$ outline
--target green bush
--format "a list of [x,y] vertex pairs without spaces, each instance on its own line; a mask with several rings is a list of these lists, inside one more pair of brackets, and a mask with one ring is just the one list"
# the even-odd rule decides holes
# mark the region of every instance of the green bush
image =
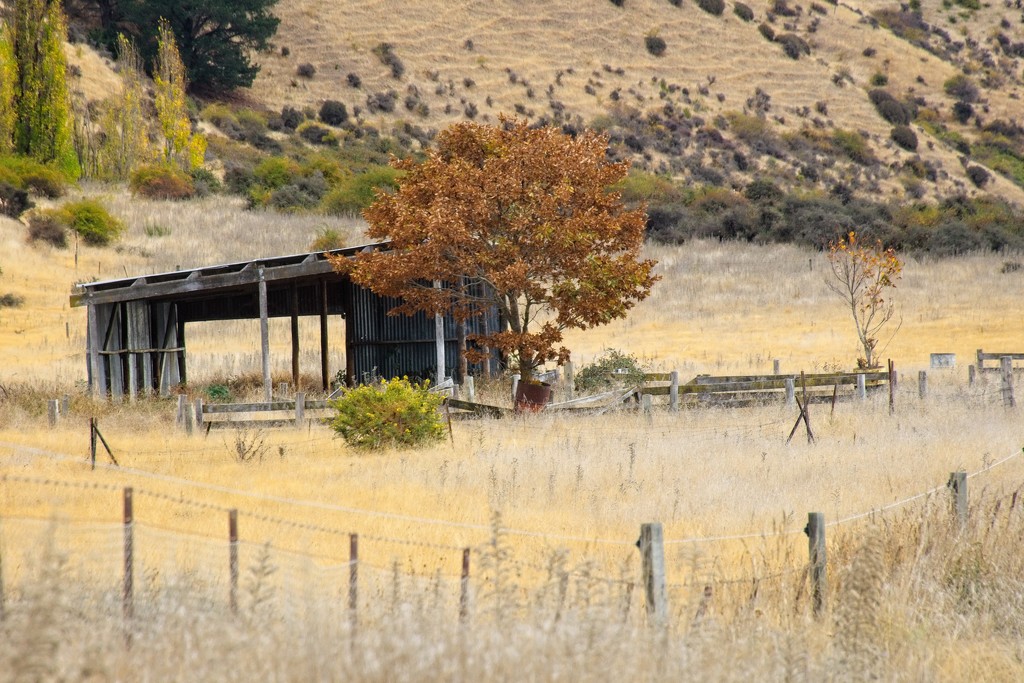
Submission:
[[575,375],[575,386],[576,390],[583,393],[603,391],[618,387],[640,386],[644,381],[644,369],[639,361],[635,356],[612,349],[607,349],[592,364],[582,367]]
[[346,246],[343,236],[336,229],[324,227],[318,230],[316,237],[310,245],[309,251],[327,251],[342,248]]
[[664,39],[656,35],[647,35],[645,38],[645,46],[648,52],[654,56],[661,56],[665,51],[667,46]]
[[57,198],[65,195],[68,179],[58,170],[29,157],[17,156],[2,156],[0,160],[0,182],[4,182],[37,195],[49,198]]
[[300,172],[299,165],[293,160],[283,157],[276,156],[263,159],[253,170],[253,175],[257,184],[268,189],[276,189],[293,183]]
[[864,137],[857,132],[840,129],[835,129],[832,136],[832,140],[836,147],[844,153],[853,161],[862,165],[870,165],[876,163],[877,161],[866,141]]
[[963,102],[972,103],[977,101],[979,93],[977,86],[965,75],[961,73],[954,76],[945,81],[943,85],[943,89],[947,95]]
[[153,199],[172,200],[182,200],[190,198],[195,195],[195,187],[190,176],[179,169],[165,164],[153,164],[139,167],[132,172],[129,181],[129,187],[134,194]]
[[446,431],[438,409],[442,405],[443,396],[428,392],[429,383],[413,384],[406,378],[396,378],[389,380],[381,380],[379,384],[366,385],[344,391],[340,398],[330,403],[336,414],[329,425],[352,447],[367,450],[387,448],[411,448],[443,439]]
[[68,203],[49,213],[69,228],[79,234],[87,244],[102,246],[108,244],[119,237],[126,227],[122,222],[110,214],[99,201],[91,199],[83,199]]
[[386,166],[374,166],[362,173],[345,179],[324,197],[321,207],[324,212],[333,215],[350,215],[357,214],[372,204],[376,197],[375,191],[378,187],[387,190],[394,190],[398,189],[399,170]]

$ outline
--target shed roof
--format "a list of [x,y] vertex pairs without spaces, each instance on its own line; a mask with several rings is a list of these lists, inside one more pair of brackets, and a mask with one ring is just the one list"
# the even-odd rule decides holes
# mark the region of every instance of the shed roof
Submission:
[[71,306],[171,298],[178,300],[207,296],[214,293],[249,287],[258,283],[261,277],[268,282],[281,281],[295,282],[310,278],[317,279],[335,272],[327,255],[351,257],[359,253],[378,250],[387,246],[387,241],[332,250],[250,260],[140,276],[77,284],[78,292],[70,297]]

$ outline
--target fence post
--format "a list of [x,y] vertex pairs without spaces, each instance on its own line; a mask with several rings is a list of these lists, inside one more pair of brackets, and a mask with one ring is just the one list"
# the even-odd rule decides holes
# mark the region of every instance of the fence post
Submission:
[[464,379],[464,383],[466,394],[466,400],[470,402],[475,402],[475,381],[473,376],[467,374]]
[[70,414],[70,396],[65,395],[61,397],[60,415],[65,418]]
[[[3,576],[3,545],[0,541],[0,623],[5,619],[5,602]],[[0,528],[2,528],[1,524]]]
[[460,620],[463,624],[468,620],[469,612],[469,591],[470,559],[471,549],[467,547],[463,549],[460,585],[460,592],[459,615]]
[[809,539],[809,574],[811,582],[812,606],[814,615],[819,616],[824,611],[826,603],[827,587],[825,531],[824,513],[809,513],[807,526],[805,532]]
[[670,386],[669,390],[670,404],[670,409],[673,411],[679,411],[679,376],[678,371],[674,370],[670,374]]
[[237,509],[232,509],[228,511],[229,539],[229,575],[230,579],[229,588],[229,603],[232,614],[237,614],[238,608],[237,594],[238,592],[239,568],[238,553],[238,528]]
[[666,626],[668,614],[667,592],[664,561],[663,530],[661,523],[641,524],[640,538],[638,543],[642,558],[642,570],[645,593],[647,613],[651,624],[660,628]]
[[50,428],[56,427],[58,421],[59,409],[59,401],[55,399],[53,400],[49,400],[47,406],[47,410],[48,424]]
[[286,382],[279,382],[278,387],[278,398],[283,399],[287,397],[289,392],[289,384]]
[[863,374],[858,374],[856,380],[856,393],[858,400],[862,401],[866,400],[867,395],[866,392],[866,376]]
[[961,528],[965,526],[968,520],[968,508],[967,473],[963,471],[951,472],[947,486],[951,490],[952,498],[952,506],[954,514],[958,524]]
[[780,360],[778,359],[774,359],[773,362],[773,374],[775,375],[779,375],[780,373]]
[[123,614],[126,622],[133,617],[133,557],[134,553],[133,542],[133,528],[134,524],[133,509],[133,487],[125,487],[123,491],[123,539],[124,561],[123,596]]
[[791,406],[795,404],[795,382],[794,378],[787,378],[785,381],[786,406]]
[[295,409],[295,424],[296,428],[300,428],[303,424],[305,420],[305,392],[296,392]]
[[197,398],[194,403],[195,419],[195,423],[197,427],[201,429],[204,423],[203,412],[203,402],[202,398]]
[[970,387],[973,387],[976,381],[976,369],[975,365],[968,365],[968,382]]
[[922,370],[918,372],[918,378],[919,398],[922,400],[926,399],[927,395],[927,375],[926,371]]
[[977,349],[977,368],[980,372],[984,369],[984,365],[983,350],[981,349]]
[[512,398],[514,402],[517,393],[518,387],[520,380],[520,375],[517,373],[512,375]]
[[896,383],[897,379],[893,361],[889,358],[888,363],[889,397],[889,411],[890,415],[893,415],[895,411],[895,401]]
[[348,598],[349,603],[350,621],[353,637],[356,631],[358,621],[357,616],[358,592],[357,594],[358,578],[358,534],[354,533],[350,535],[350,559],[349,566],[350,570]]
[[97,442],[96,429],[96,418],[92,417],[89,422],[90,430],[90,455],[91,469],[95,470]]
[[1004,406],[1011,408],[1015,407],[1015,402],[1013,382],[1013,378],[1012,357],[1003,355],[1000,359],[1001,366],[1002,382],[1001,386]]
[[642,394],[641,397],[642,410],[645,415],[650,419],[652,412],[652,398],[650,394]]
[[179,394],[177,397],[176,425],[183,430],[185,426],[185,416],[187,404],[187,399],[185,395]]
[[574,366],[572,361],[567,361],[564,367],[564,381],[566,389],[565,394],[565,400],[573,400],[575,396],[575,379]]

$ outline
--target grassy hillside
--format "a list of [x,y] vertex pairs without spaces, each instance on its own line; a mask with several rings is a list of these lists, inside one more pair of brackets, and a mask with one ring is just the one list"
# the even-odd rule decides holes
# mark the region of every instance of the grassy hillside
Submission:
[[[1023,197],[1015,162],[980,149],[967,154],[956,146],[957,135],[974,141],[986,123],[1014,120],[1021,89],[1019,58],[1006,56],[1022,38],[1020,11],[996,5],[970,10],[956,4],[945,10],[937,1],[922,3],[920,15],[900,12],[896,3],[748,3],[753,20],[743,21],[730,1],[720,16],[702,10],[696,3],[661,0],[627,0],[621,7],[603,0],[588,3],[440,2],[397,3],[350,0],[338,3],[283,0],[276,10],[282,20],[275,53],[259,55],[263,69],[251,93],[272,108],[314,106],[327,99],[344,101],[360,120],[385,130],[401,131],[408,125],[434,130],[459,119],[495,121],[500,113],[609,129],[619,154],[678,179],[741,186],[753,178],[773,178],[788,186],[827,189],[841,182],[875,197],[907,198],[979,191],[965,173],[966,156],[1016,179],[993,178],[984,189],[1019,202]],[[917,100],[917,153],[903,150],[889,139],[893,125],[879,114],[867,92],[882,87],[899,101]],[[944,82],[965,71],[980,87],[975,116],[961,125],[950,114],[955,100],[943,90]],[[826,138],[837,130],[862,135],[875,160],[856,162]],[[778,39],[787,33],[801,38],[810,52],[791,59]],[[768,126],[753,133],[736,124],[736,113],[762,118]],[[656,57],[645,47],[648,36],[664,40],[664,52]],[[386,113],[372,103],[392,91],[395,110]],[[296,74],[303,63],[316,68],[312,78]],[[769,43],[758,27],[768,26],[777,39]],[[1021,139],[1012,139],[1013,158],[1019,158]],[[925,174],[913,168],[923,163],[933,169]],[[736,151],[749,158],[736,164]]]

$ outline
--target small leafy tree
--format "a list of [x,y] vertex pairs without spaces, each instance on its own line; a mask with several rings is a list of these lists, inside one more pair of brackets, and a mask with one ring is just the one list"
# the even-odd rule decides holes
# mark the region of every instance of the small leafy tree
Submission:
[[655,262],[639,258],[645,222],[644,209],[626,210],[611,186],[626,177],[628,163],[611,163],[606,159],[607,137],[589,130],[573,137],[551,127],[534,128],[523,122],[504,118],[496,127],[464,121],[443,131],[425,161],[394,161],[392,166],[405,172],[395,193],[378,190],[376,202],[364,211],[371,238],[391,240],[389,250],[357,255],[354,261],[335,259],[335,266],[350,274],[353,281],[379,294],[404,300],[390,314],[451,314],[465,321],[495,305],[506,327],[471,337],[479,346],[499,348],[527,382],[543,362],[568,360],[569,350],[558,345],[566,328],[587,329],[623,317],[635,303],[647,297],[657,277],[651,274]]
[[105,179],[126,180],[137,166],[152,161],[155,155],[150,145],[149,136],[151,125],[146,110],[145,82],[142,59],[134,43],[122,34],[117,38],[117,50],[122,86],[121,91],[110,100],[100,125],[104,135],[99,151],[99,175]]
[[158,48],[153,75],[156,93],[155,104],[164,142],[162,155],[165,162],[176,164],[187,172],[202,165],[206,147],[205,137],[192,133],[186,100],[187,80],[184,66],[180,58],[173,31],[166,20],[161,20],[158,29]]
[[429,393],[429,383],[413,384],[406,378],[393,378],[374,385],[365,385],[345,390],[341,397],[329,404],[337,411],[330,425],[350,445],[356,448],[370,450],[385,448],[408,448],[443,439],[445,435],[445,429],[438,409],[443,401],[443,395]]
[[829,244],[827,256],[831,271],[831,277],[825,281],[829,289],[838,295],[851,312],[859,342],[864,354],[859,364],[865,367],[877,367],[875,352],[879,333],[896,315],[895,303],[888,297],[889,290],[894,289],[901,276],[903,264],[892,248],[884,248],[880,240],[868,245],[860,244],[855,232],[851,231],[846,238]]
[[14,50],[13,37],[9,26],[5,23],[0,23],[0,154],[7,154],[13,151],[15,124],[16,126],[15,92],[18,70]]

